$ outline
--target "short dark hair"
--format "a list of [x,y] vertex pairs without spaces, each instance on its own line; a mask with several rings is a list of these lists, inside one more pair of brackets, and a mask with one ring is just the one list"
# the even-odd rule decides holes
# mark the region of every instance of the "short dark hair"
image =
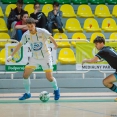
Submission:
[[55,6],[59,7],[59,3],[56,1],[54,1],[53,4],[53,6]]
[[29,18],[26,20],[26,24],[35,24],[35,22],[34,18]]
[[26,12],[25,10],[21,15],[20,19],[22,20],[22,17],[26,14],[28,14],[27,10]]
[[17,3],[18,4],[23,4],[23,0],[18,0]]
[[105,39],[103,37],[99,36],[98,36],[94,39],[93,43],[104,43],[105,45]]

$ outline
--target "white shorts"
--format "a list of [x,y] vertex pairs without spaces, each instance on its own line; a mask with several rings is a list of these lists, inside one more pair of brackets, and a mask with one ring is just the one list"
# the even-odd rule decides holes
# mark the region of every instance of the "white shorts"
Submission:
[[45,71],[52,70],[53,70],[52,59],[51,60],[51,55],[47,56],[45,58],[41,59],[36,59],[32,57],[30,58],[29,63],[30,64],[26,65],[26,68],[30,68],[34,69],[38,68],[39,65],[41,65],[43,70]]

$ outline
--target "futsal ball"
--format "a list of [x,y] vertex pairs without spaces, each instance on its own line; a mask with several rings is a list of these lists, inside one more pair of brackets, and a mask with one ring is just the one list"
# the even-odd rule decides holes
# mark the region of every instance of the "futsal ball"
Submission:
[[50,96],[48,92],[46,91],[42,91],[39,96],[39,99],[43,102],[47,102],[49,100]]

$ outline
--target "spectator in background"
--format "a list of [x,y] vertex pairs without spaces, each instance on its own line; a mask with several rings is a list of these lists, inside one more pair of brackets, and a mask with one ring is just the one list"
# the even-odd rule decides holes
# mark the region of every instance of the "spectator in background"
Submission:
[[21,16],[21,21],[18,21],[15,26],[16,32],[16,40],[19,41],[20,41],[23,34],[25,32],[29,29],[28,28],[26,24],[26,20],[29,18],[28,13],[27,11],[26,11],[22,13]]
[[42,12],[40,12],[40,5],[37,1],[34,5],[34,11],[35,9],[34,13],[30,14],[30,17],[34,18],[36,23],[36,27],[43,28],[45,28],[46,30],[47,19],[44,13]]
[[25,11],[22,9],[23,4],[23,0],[18,0],[16,5],[18,6],[14,9],[12,10],[11,8],[11,11],[8,17],[7,22],[7,26],[10,31],[11,27],[13,29],[12,32],[11,38],[14,39],[15,39],[16,32],[15,27],[15,25],[19,20],[20,22],[20,18],[21,14]]
[[62,13],[59,9],[59,3],[58,2],[54,2],[53,5],[53,10],[49,12],[48,17],[48,19],[47,28],[50,33],[53,34],[52,29],[58,29],[60,33],[63,33],[62,25],[63,27],[63,25],[61,21],[62,15]]

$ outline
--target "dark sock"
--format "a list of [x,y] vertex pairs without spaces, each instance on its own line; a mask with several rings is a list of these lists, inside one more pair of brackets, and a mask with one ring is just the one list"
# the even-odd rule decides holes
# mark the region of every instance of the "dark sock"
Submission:
[[117,93],[117,86],[113,84],[113,86],[109,89]]

